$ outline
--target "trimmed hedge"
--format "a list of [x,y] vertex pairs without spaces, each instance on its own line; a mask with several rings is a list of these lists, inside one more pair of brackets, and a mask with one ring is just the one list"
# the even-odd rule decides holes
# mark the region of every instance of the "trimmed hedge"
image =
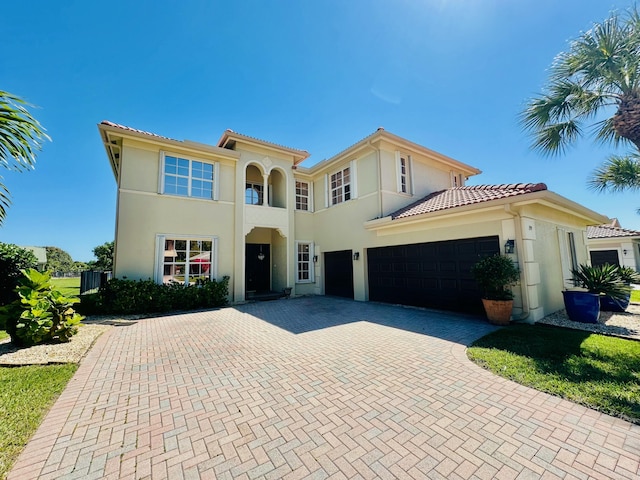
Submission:
[[85,314],[132,314],[165,312],[219,307],[227,304],[229,277],[225,276],[221,281],[204,279],[199,281],[195,284],[187,286],[181,283],[173,282],[166,284],[159,284],[151,280],[141,280],[113,279],[109,281],[99,289],[98,293],[82,296],[81,303],[78,310]]

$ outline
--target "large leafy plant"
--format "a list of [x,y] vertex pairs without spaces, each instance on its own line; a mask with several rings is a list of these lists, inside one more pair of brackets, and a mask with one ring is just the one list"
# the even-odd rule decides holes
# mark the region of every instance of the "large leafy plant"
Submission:
[[621,300],[630,294],[631,288],[626,280],[630,281],[638,277],[632,275],[630,271],[624,270],[617,266],[606,264],[595,266],[581,264],[578,269],[572,270],[573,279],[580,287],[585,288],[591,293],[607,295],[614,299]]
[[495,255],[486,257],[477,262],[471,269],[472,274],[483,291],[483,298],[490,300],[513,300],[513,293],[510,287],[518,282],[520,277],[519,270],[512,260],[507,256],[497,254]]
[[76,298],[67,297],[58,291],[53,289],[49,273],[41,273],[34,269],[22,270],[23,277],[18,280],[17,292],[19,299],[0,309],[0,320],[4,321],[7,332],[11,337],[13,343],[19,346],[29,346],[47,342],[67,342],[77,331],[77,326],[84,317],[75,312],[73,305],[80,301]]

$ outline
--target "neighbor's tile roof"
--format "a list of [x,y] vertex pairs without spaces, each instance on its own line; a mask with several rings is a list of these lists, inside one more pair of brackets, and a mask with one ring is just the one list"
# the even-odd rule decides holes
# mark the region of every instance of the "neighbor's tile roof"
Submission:
[[391,214],[392,219],[398,219],[467,205],[476,204],[493,200],[516,196],[539,191],[547,190],[547,186],[544,183],[528,184],[518,184],[484,185],[456,187],[432,193],[418,201]]
[[100,124],[104,125],[117,128],[128,131],[142,134],[152,136],[158,138],[175,141],[180,141],[169,137],[162,136],[154,133],[137,129],[123,125],[112,122],[104,120]]
[[599,225],[597,226],[591,226],[587,227],[587,235],[589,239],[609,238],[616,237],[631,237],[640,236],[640,231],[633,230],[617,227],[610,225]]

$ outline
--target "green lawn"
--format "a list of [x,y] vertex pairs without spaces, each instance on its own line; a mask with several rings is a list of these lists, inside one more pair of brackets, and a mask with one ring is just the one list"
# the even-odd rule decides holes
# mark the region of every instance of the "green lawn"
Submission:
[[631,302],[636,303],[640,303],[640,290],[632,290],[631,295]]
[[627,420],[640,424],[640,342],[594,334],[588,332],[536,325],[514,325],[490,334],[476,341],[468,350],[468,355],[471,360],[496,374],[534,388]]
[[9,336],[4,330],[0,330],[0,340],[2,340],[10,337]]
[[60,291],[63,295],[68,296],[75,297],[79,297],[80,293],[80,277],[74,277],[72,278],[52,278],[52,282],[55,288]]
[[73,363],[64,365],[30,366],[10,368],[0,368],[0,478],[5,478],[11,466],[29,439],[34,433],[48,410],[55,400],[63,390],[77,368]]

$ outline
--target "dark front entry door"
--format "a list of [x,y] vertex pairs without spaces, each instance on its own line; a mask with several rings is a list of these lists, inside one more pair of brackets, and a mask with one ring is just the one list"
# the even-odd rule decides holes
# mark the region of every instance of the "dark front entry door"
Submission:
[[476,238],[372,248],[367,250],[369,287],[369,299],[374,301],[469,312],[482,312],[481,294],[470,271],[472,265],[484,256],[495,254],[500,252],[498,236]]
[[246,282],[246,292],[253,291],[259,292],[270,290],[270,244],[246,244],[245,276]]
[[593,266],[597,266],[607,264],[617,266],[619,265],[618,250],[601,250],[599,251],[591,251],[590,254],[591,262]]
[[351,250],[344,250],[346,251],[327,252],[324,254],[325,266],[325,294],[330,295],[344,297],[354,299],[352,252]]

